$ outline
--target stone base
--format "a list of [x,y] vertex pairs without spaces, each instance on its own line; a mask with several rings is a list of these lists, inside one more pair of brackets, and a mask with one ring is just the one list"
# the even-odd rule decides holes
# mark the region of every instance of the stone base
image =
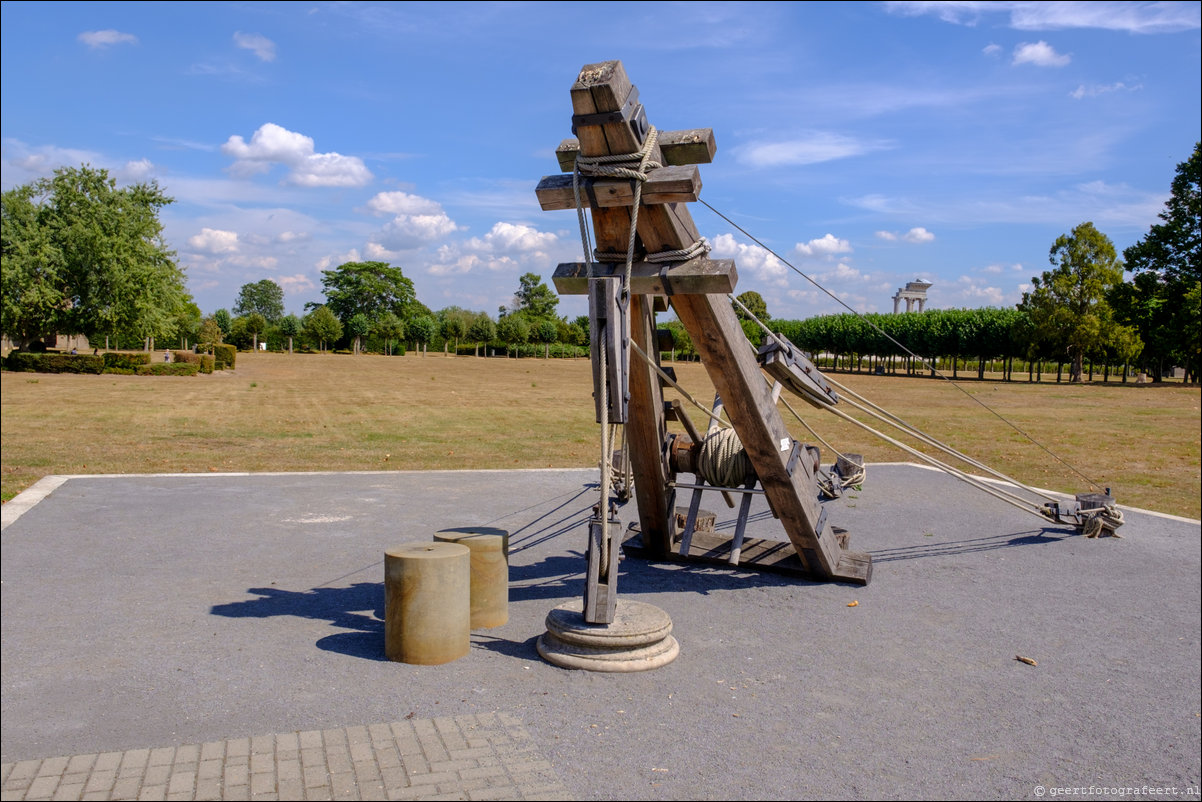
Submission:
[[565,668],[609,672],[633,672],[654,669],[670,663],[679,654],[679,644],[671,634],[672,624],[667,613],[655,606],[642,602],[619,599],[614,621],[610,624],[590,624],[583,621],[581,601],[568,602],[552,610],[546,617],[547,631],[537,641],[537,651],[548,662]]

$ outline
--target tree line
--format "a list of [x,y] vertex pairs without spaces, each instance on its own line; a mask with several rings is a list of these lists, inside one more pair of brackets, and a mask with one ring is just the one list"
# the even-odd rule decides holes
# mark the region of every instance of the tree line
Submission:
[[[497,316],[452,306],[436,312],[422,304],[401,268],[381,262],[349,262],[322,272],[324,302],[306,304],[304,316],[284,314],[284,290],[269,278],[243,285],[232,308],[204,316],[186,289],[184,273],[164,241],[158,211],[172,202],[153,181],[120,189],[106,171],[85,166],[55,170],[54,176],[3,193],[1,328],[19,350],[32,347],[47,334],[81,334],[115,348],[148,347],[156,340],[180,346],[222,342],[255,349],[264,339],[277,349],[372,351],[390,354],[433,345],[506,348],[581,349],[588,344],[588,316],[569,321],[557,315],[558,298],[534,272],[522,275],[510,305],[499,307]],[[769,326],[809,352],[886,361],[892,370],[910,353],[929,358],[951,358],[954,373],[960,359],[977,359],[979,376],[988,360],[1003,360],[1008,375],[1016,359],[1070,364],[1070,380],[1080,381],[1086,360],[1111,365],[1134,363],[1158,381],[1171,366],[1184,366],[1188,379],[1197,380],[1202,332],[1202,143],[1197,143],[1190,158],[1178,165],[1167,206],[1145,237],[1118,256],[1111,240],[1086,221],[1056,240],[1048,253],[1052,268],[1036,278],[1015,309],[940,310],[892,315],[829,315],[801,321],[772,320]],[[691,354],[688,335],[676,320],[661,325],[675,335],[676,353]],[[739,298],[760,321],[770,320],[763,299],[752,291]],[[739,307],[735,308],[750,339],[759,341],[761,328]]]

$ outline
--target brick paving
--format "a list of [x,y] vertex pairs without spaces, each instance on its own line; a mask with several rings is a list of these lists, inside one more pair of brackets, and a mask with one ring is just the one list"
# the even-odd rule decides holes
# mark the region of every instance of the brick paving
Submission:
[[18,761],[0,766],[0,800],[539,800],[566,800],[572,798],[549,762],[544,758],[520,720],[502,712],[256,736],[194,744]]

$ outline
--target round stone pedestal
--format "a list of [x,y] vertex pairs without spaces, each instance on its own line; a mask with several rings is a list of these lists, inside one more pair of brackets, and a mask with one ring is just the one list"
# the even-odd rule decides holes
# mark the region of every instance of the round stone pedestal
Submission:
[[546,617],[547,631],[537,641],[537,651],[548,662],[565,668],[609,672],[633,672],[654,669],[670,663],[679,654],[679,644],[671,634],[672,622],[667,613],[655,606],[642,602],[618,599],[615,620],[610,624],[589,624],[583,620],[581,601],[568,602],[552,610]]
[[435,665],[450,662],[470,652],[470,552],[467,546],[451,543],[409,543],[385,552],[385,653],[389,660],[420,665]]
[[508,619],[508,564],[507,560],[508,542],[508,531],[486,527],[447,530],[434,534],[434,541],[454,543],[468,547],[470,551],[470,629],[493,628],[506,624]]

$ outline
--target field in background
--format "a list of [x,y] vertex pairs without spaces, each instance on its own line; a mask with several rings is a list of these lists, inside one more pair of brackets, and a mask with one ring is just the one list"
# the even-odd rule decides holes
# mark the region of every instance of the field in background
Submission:
[[[239,353],[236,371],[193,377],[92,376],[3,372],[0,376],[0,491],[5,502],[46,474],[248,471],[316,471],[581,467],[598,464],[597,427],[593,420],[589,363],[584,360],[502,359],[409,355],[402,357]],[[1092,479],[1112,489],[1120,503],[1195,518],[1202,517],[1198,388],[1173,385],[1159,387],[1111,384],[1069,385],[962,381],[960,386]],[[1026,483],[1071,493],[1087,489],[1085,481],[948,383],[922,378],[837,374],[833,377],[932,435]],[[825,439],[842,451],[864,454],[870,462],[914,461],[909,455],[793,397],[785,397]],[[708,406],[714,392],[700,364],[675,363],[681,384]],[[785,410],[793,436],[810,443],[815,439]],[[693,418],[703,430],[706,422],[699,411]],[[824,464],[834,457],[823,447]]]

